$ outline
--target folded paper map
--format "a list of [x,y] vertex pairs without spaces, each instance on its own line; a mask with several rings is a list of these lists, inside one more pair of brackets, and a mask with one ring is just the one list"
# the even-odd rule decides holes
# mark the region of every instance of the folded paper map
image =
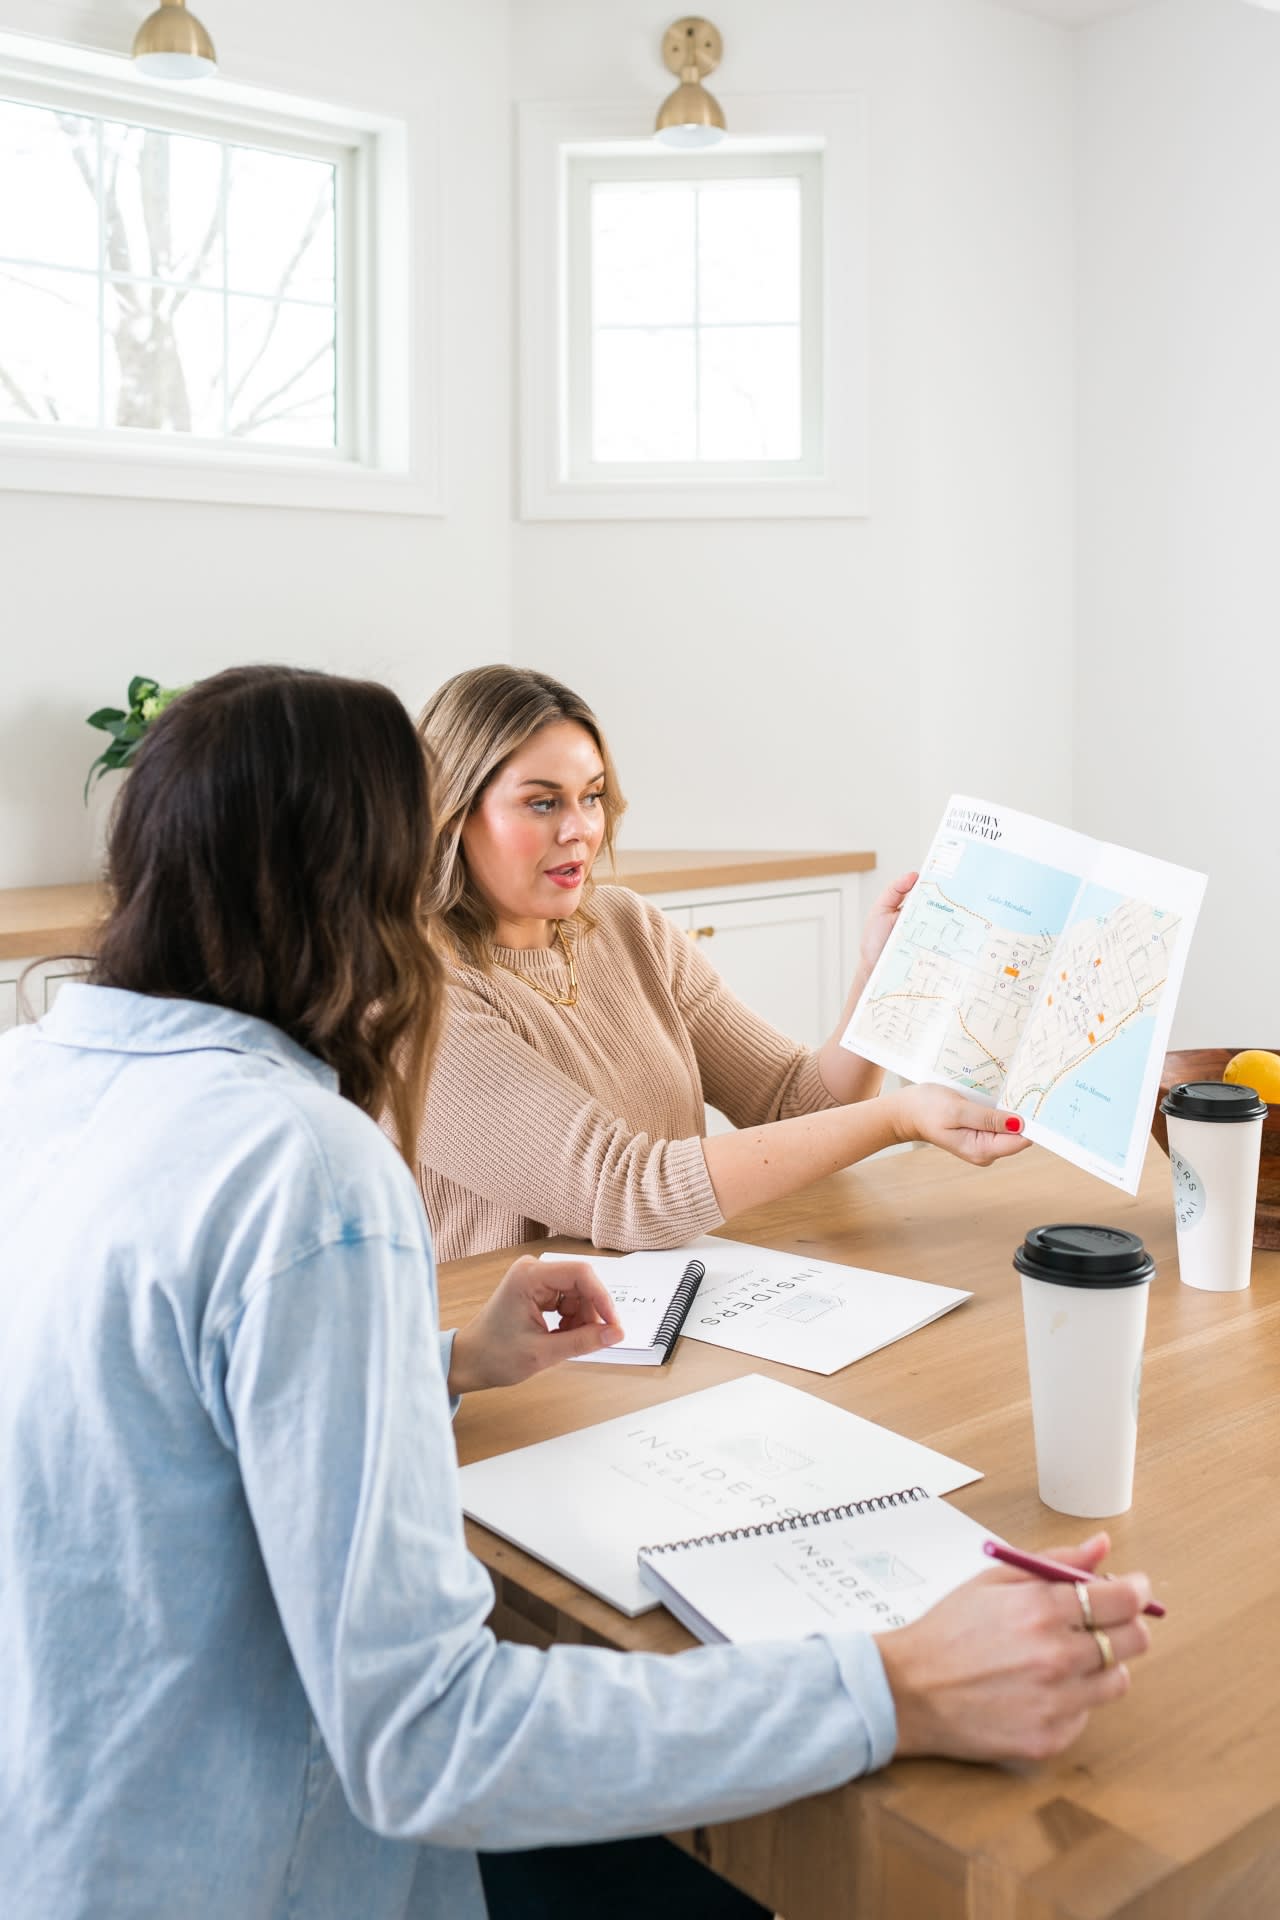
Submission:
[[1130,1194],[1137,1190],[1177,995],[1206,877],[991,803],[955,795],[843,1037],[844,1047],[909,1079],[953,1085],[1023,1116],[1028,1137]]

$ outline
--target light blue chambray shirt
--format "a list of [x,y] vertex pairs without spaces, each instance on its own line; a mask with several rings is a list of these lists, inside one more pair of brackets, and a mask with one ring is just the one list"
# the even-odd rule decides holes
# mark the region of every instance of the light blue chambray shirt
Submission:
[[474,1851],[592,1840],[734,1818],[832,1786],[888,1759],[896,1737],[892,1705],[875,1644],[866,1638],[696,1650],[674,1658],[496,1643],[486,1626],[492,1586],[464,1544],[427,1227],[413,1180],[375,1124],[338,1096],[333,1074],[270,1025],[222,1009],[71,984],[43,1022],[0,1039],[0,1901],[8,1920],[471,1920],[485,1911]]

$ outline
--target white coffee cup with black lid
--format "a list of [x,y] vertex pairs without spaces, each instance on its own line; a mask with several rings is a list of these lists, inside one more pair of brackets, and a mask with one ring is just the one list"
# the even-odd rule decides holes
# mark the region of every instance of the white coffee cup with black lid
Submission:
[[1160,1103],[1167,1122],[1181,1280],[1191,1286],[1206,1291],[1238,1291],[1250,1285],[1259,1163],[1267,1105],[1253,1088],[1218,1082],[1192,1082],[1173,1086]]
[[1084,1223],[1063,1223],[1031,1228],[1013,1258],[1020,1274],[1039,1490],[1041,1501],[1063,1514],[1100,1519],[1127,1511],[1132,1503],[1141,1369],[1149,1287],[1156,1268],[1140,1237],[1124,1230]]

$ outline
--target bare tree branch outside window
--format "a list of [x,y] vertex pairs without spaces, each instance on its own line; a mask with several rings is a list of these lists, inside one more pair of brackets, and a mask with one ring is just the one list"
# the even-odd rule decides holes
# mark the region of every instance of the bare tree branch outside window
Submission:
[[[335,168],[328,162],[67,112],[19,107],[20,122],[5,123],[8,103],[0,102],[0,420],[31,426],[62,421],[68,339],[76,342],[78,381],[97,380],[100,425],[321,447],[336,444]],[[41,171],[19,147],[36,125],[47,178],[58,161],[45,136],[56,126],[66,178],[78,180],[99,233],[97,263],[65,264],[52,239],[45,258],[7,255],[3,203],[9,191],[41,192]],[[82,220],[61,187],[49,190],[49,220],[30,219],[22,231],[46,254],[39,236]],[[94,300],[101,334],[97,373],[86,369]],[[42,323],[60,311],[62,332]]]

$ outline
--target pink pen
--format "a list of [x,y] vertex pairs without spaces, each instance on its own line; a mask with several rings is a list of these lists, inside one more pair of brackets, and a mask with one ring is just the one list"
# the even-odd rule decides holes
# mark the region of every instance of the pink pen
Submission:
[[[1051,1581],[1084,1582],[1088,1584],[1095,1581],[1112,1579],[1110,1574],[1089,1574],[1067,1565],[1031,1555],[988,1538],[983,1544],[983,1551],[989,1556],[1016,1568]],[[1160,1603],[1152,1599],[1143,1609],[1144,1614],[1160,1618],[1166,1617],[1167,1609]]]

